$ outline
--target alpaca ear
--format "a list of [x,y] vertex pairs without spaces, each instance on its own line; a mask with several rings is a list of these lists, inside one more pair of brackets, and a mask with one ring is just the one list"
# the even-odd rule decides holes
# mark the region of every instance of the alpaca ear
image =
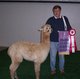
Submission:
[[42,31],[43,30],[42,26],[39,30],[38,28],[38,31]]
[[39,29],[37,30],[39,31],[43,31],[43,26]]

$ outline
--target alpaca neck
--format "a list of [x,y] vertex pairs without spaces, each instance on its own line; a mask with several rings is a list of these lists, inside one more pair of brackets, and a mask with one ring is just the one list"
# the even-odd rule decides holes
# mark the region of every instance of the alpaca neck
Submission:
[[40,43],[50,43],[50,34],[48,34],[41,32]]

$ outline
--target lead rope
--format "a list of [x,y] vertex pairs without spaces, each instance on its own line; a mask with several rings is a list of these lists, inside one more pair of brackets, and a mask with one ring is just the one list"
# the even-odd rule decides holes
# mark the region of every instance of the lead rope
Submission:
[[63,21],[64,23],[65,31],[67,31],[67,26],[64,16],[62,16]]

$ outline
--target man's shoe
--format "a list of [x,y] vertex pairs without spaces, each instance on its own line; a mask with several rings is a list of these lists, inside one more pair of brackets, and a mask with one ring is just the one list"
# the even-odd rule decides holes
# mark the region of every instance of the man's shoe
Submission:
[[62,70],[60,71],[63,76],[65,74],[64,70]]
[[54,71],[51,71],[51,75],[55,75],[56,74],[56,70],[52,70]]

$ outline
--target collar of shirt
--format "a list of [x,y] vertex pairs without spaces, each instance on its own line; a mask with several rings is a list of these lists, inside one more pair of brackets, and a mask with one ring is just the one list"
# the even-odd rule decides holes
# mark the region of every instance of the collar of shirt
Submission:
[[63,16],[58,17],[54,16],[55,19],[58,19],[62,17]]

